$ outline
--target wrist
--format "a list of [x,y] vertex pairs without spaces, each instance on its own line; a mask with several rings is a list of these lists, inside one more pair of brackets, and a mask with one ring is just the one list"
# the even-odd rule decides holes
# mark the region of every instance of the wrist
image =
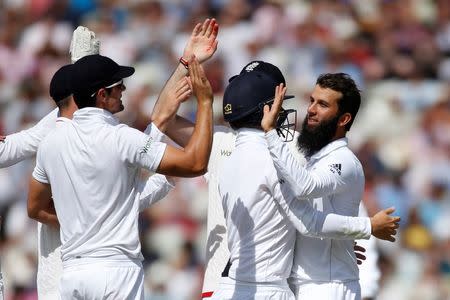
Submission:
[[181,56],[179,59],[179,63],[187,70],[189,69],[189,64],[188,60],[183,57],[185,56]]
[[199,106],[203,106],[205,107],[212,106],[213,101],[213,97],[208,97],[204,96],[206,97],[197,97],[198,101],[197,101]]

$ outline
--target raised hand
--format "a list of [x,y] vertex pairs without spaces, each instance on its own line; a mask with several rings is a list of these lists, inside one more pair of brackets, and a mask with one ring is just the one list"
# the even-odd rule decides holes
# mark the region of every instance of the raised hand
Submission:
[[372,227],[372,235],[378,238],[383,240],[387,240],[393,242],[395,241],[395,236],[398,230],[396,230],[399,226],[400,217],[396,216],[390,216],[395,210],[394,206],[389,208],[381,211],[376,214],[370,218]]
[[286,92],[286,88],[282,82],[281,84],[276,87],[275,92],[275,96],[274,101],[271,108],[269,105],[265,105],[264,108],[264,115],[262,120],[261,121],[261,126],[264,131],[267,132],[271,130],[276,128],[276,122],[278,118],[279,112],[280,112],[284,97]]
[[197,99],[198,103],[208,102],[212,102],[213,98],[213,94],[212,89],[210,83],[207,78],[203,69],[196,57],[193,55],[189,61],[189,69],[190,81],[192,85],[193,92]]
[[183,57],[187,62],[191,56],[191,55],[195,55],[200,63],[202,63],[210,58],[214,54],[217,49],[218,42],[216,39],[218,34],[219,26],[214,19],[207,19],[202,23],[198,23],[194,28],[191,35],[189,40],[184,50]]

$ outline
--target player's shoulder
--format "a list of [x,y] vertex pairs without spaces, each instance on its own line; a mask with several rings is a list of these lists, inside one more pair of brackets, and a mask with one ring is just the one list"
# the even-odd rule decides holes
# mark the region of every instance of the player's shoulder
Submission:
[[360,162],[354,153],[346,146],[342,146],[329,153],[322,158],[319,163],[321,167],[327,168],[333,173],[337,174],[343,178],[357,178],[363,176],[363,171],[362,166]]
[[139,144],[154,142],[153,138],[139,130],[131,127],[125,124],[118,124],[110,128],[114,131],[114,143],[119,146],[123,146]]
[[53,148],[58,148],[60,147],[63,140],[67,135],[67,128],[73,124],[71,120],[64,118],[57,118],[55,122],[56,122],[55,125],[41,141],[39,145],[39,149],[46,149],[46,151],[50,150]]
[[236,136],[236,132],[229,127],[225,126],[214,126],[212,153],[219,152],[222,154],[220,155],[230,156],[234,149]]

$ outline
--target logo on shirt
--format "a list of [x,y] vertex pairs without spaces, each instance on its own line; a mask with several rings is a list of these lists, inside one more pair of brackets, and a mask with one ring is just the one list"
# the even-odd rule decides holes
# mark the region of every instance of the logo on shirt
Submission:
[[285,182],[285,180],[281,178],[279,180],[280,185],[284,184]]
[[150,148],[152,143],[153,143],[153,139],[150,137],[147,141],[143,148],[141,149],[140,153],[143,154],[147,153]]
[[232,151],[224,149],[221,149],[220,153],[222,157],[223,156],[230,156],[232,153]]
[[330,164],[329,167],[330,167],[330,171],[334,173],[339,173],[337,174],[341,175],[341,164]]

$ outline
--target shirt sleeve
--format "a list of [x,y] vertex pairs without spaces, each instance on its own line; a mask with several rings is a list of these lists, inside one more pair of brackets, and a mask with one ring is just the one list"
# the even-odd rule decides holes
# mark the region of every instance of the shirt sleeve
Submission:
[[36,153],[39,145],[43,138],[54,128],[57,117],[58,109],[55,109],[34,126],[28,129],[7,136],[5,141],[0,143],[0,166],[1,168],[10,166],[28,158],[33,157]]
[[137,130],[121,124],[118,128],[118,137],[117,141],[119,154],[122,160],[133,166],[140,167],[155,172],[159,166],[165,151],[167,144],[156,141],[151,137]]
[[266,134],[266,138],[269,150],[279,177],[288,184],[297,198],[312,198],[321,197],[340,192],[349,184],[353,181],[354,175],[351,168],[343,167],[341,171],[337,172],[328,168],[319,168],[310,171],[301,165],[291,152],[286,144],[281,141],[274,129]]
[[154,123],[150,123],[146,128],[144,132],[147,136],[148,135],[153,138],[154,141],[161,142],[165,135],[159,129]]
[[43,164],[43,151],[41,146],[38,150],[36,157],[36,164],[32,174],[33,178],[42,183],[49,184],[50,184],[46,173]]
[[277,182],[274,186],[272,192],[282,214],[286,219],[287,217],[297,231],[306,236],[337,239],[368,239],[371,235],[371,227],[370,218],[366,217],[353,217],[340,215],[332,213],[327,213],[316,210],[312,206],[307,200],[300,200],[295,197],[289,187],[284,183]]
[[175,186],[175,182],[167,179],[166,176],[159,174],[154,174],[146,180],[140,180],[138,189],[139,205],[139,210],[141,211],[147,208],[151,205],[159,201],[165,197],[173,188]]

